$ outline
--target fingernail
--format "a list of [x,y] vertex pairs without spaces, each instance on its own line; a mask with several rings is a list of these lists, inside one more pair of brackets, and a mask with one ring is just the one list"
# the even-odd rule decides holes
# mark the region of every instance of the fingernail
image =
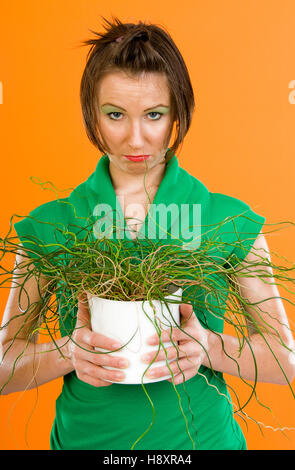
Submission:
[[154,337],[153,337],[149,339],[148,342],[150,344],[157,344],[158,342],[158,338]]
[[117,349],[121,348],[123,346],[119,343],[113,343],[112,346],[112,348]]
[[120,367],[128,367],[129,365],[129,361],[124,359],[120,360],[119,363]]
[[116,379],[119,380],[123,380],[125,378],[125,374],[121,372],[117,372],[115,375]]
[[150,378],[152,378],[156,376],[155,372],[153,371],[149,371],[145,374]]
[[149,354],[146,354],[141,357],[141,358],[143,362],[149,362],[150,361],[150,357]]

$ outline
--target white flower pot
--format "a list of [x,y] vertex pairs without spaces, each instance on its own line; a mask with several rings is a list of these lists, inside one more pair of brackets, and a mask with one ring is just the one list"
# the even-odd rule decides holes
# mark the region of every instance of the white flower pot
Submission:
[[[163,301],[153,300],[154,310],[148,301],[118,301],[101,298],[88,293],[87,295],[91,318],[91,326],[93,331],[98,332],[117,341],[126,346],[120,350],[115,352],[107,353],[111,355],[127,358],[130,364],[128,368],[124,369],[125,379],[115,383],[126,384],[136,384],[157,382],[171,378],[171,374],[155,379],[148,378],[144,374],[147,368],[151,369],[162,365],[166,365],[166,359],[162,361],[155,361],[149,368],[149,364],[142,361],[141,356],[146,353],[153,351],[157,352],[159,345],[153,346],[147,344],[147,339],[151,336],[157,333],[156,324],[158,329],[170,329],[180,324],[179,303],[169,303],[169,299],[181,300],[182,296],[182,289],[179,289],[165,297],[169,306],[169,310]],[[165,349],[173,344],[172,343],[165,343]],[[111,367],[103,366],[111,370],[118,370]],[[95,348],[98,350],[107,352],[105,349]]]

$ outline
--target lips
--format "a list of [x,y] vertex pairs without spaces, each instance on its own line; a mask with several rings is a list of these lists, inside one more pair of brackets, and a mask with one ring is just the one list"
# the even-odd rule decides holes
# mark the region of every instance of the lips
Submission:
[[140,155],[136,156],[132,155],[124,155],[125,157],[126,158],[132,161],[137,161],[135,162],[142,161],[143,161],[150,157],[150,155]]

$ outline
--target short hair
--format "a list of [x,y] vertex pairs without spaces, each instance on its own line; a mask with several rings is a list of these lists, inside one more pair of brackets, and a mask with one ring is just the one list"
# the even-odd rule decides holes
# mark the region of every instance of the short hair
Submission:
[[180,52],[169,33],[159,26],[140,21],[136,24],[132,23],[123,23],[117,18],[113,18],[113,23],[102,17],[106,24],[104,34],[89,30],[98,37],[82,41],[81,45],[92,45],[87,55],[85,68],[82,77],[80,87],[80,99],[84,124],[88,138],[101,152],[105,153],[105,147],[99,138],[97,131],[98,122],[97,117],[97,91],[100,80],[107,74],[113,71],[122,71],[133,76],[148,72],[157,72],[164,73],[167,78],[172,108],[172,121],[176,126],[176,137],[172,145],[166,154],[166,161],[170,160],[182,142],[190,127],[195,104],[193,89],[186,65]]

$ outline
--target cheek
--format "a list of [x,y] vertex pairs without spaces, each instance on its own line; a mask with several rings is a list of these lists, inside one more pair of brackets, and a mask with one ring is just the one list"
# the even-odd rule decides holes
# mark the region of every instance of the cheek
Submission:
[[156,144],[161,145],[165,142],[166,142],[171,133],[171,127],[170,123],[164,122],[156,126],[150,126],[148,133],[149,139],[155,143]]
[[[143,128],[144,137],[152,144],[156,146],[161,148],[168,145],[169,143],[172,127],[170,120],[168,122],[163,120],[163,121],[156,124],[151,123]],[[118,143],[119,143],[126,138],[126,128],[122,125],[118,125],[116,126],[111,122],[106,121],[104,117],[102,117],[99,122],[98,127],[98,132],[103,141],[104,141],[113,147]]]
[[169,123],[167,124],[166,124],[162,131],[160,141],[159,139],[159,143],[165,147],[166,147],[170,144],[169,143],[172,133],[173,128],[173,124]]
[[99,134],[103,140],[109,143],[115,142],[118,141],[122,138],[122,127],[120,130],[120,126],[114,126],[113,122],[108,122],[103,116],[99,121],[98,126],[98,130]]

